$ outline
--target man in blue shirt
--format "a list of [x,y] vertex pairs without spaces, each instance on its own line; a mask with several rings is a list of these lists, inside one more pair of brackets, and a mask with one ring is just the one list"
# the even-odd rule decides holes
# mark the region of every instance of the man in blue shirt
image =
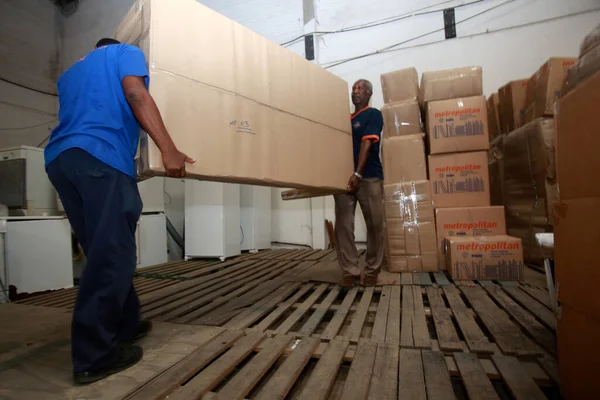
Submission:
[[335,226],[336,246],[338,261],[343,272],[343,277],[339,285],[349,287],[360,281],[361,273],[358,263],[358,252],[355,244],[354,229],[354,221],[357,201],[359,203],[366,223],[367,231],[367,250],[363,284],[367,286],[376,285],[378,276],[384,257],[384,223],[383,200],[383,172],[380,157],[380,139],[383,126],[383,117],[379,110],[369,107],[369,103],[373,90],[371,82],[363,79],[354,83],[352,90],[352,101],[355,107],[355,112],[351,115],[355,173],[350,178],[348,184],[348,193],[334,196],[336,221]]
[[72,66],[58,79],[59,109],[59,125],[55,128],[45,149],[46,171],[59,195],[73,230],[87,257],[87,264],[81,276],[72,321],[72,353],[74,380],[75,384],[88,384],[128,368],[140,361],[143,354],[141,347],[134,345],[134,341],[146,335],[151,329],[150,321],[140,321],[140,305],[133,283],[136,261],[135,231],[142,209],[142,204],[135,177],[134,159],[137,149],[141,125],[161,150],[166,176],[181,177],[185,176],[185,163],[194,161],[177,149],[164,125],[156,104],[148,92],[149,76],[144,55],[140,49],[111,39],[102,39],[96,44],[96,48]]

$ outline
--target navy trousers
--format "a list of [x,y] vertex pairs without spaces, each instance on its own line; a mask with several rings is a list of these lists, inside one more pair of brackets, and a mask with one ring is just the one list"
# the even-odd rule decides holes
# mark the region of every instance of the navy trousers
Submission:
[[119,343],[133,338],[140,320],[140,305],[133,283],[136,263],[135,229],[142,210],[142,203],[136,181],[131,177],[105,164],[81,149],[70,149],[60,154],[58,158],[48,165],[47,173],[58,193],[72,227],[87,257],[87,262],[79,282],[79,289],[73,313],[72,328],[72,359],[75,373],[89,372],[104,368],[114,360]]

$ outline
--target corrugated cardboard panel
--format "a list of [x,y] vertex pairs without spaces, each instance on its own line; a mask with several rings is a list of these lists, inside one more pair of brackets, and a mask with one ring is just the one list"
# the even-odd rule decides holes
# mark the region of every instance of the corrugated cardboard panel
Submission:
[[554,104],[559,98],[564,86],[568,70],[576,62],[577,58],[561,58],[555,57],[550,59],[540,67],[540,68],[529,80],[527,87],[526,108],[534,104],[533,119],[545,116],[550,116],[554,114]]
[[[150,92],[157,102],[169,131],[178,147],[198,162],[187,167],[190,176],[201,179],[280,186],[344,189],[353,166],[347,83],[325,70],[193,0],[147,0],[136,2],[114,36],[123,41],[139,45],[145,52],[151,72]],[[146,138],[140,143],[140,175],[162,174],[162,158],[157,148]]]
[[408,100],[417,100],[418,96],[418,75],[415,68],[409,68],[381,74],[381,80],[384,102],[389,103]]
[[524,117],[526,105],[527,88],[529,80],[527,79],[512,81],[500,88],[498,93],[499,97],[499,110],[500,130],[502,134],[507,134],[522,125],[522,121]]
[[464,97],[483,95],[482,72],[481,67],[468,67],[437,71],[422,72],[421,83],[419,90],[419,101],[423,107],[429,101],[443,100]]
[[381,109],[384,121],[384,137],[389,138],[404,135],[414,134],[422,132],[423,130],[421,119],[420,107],[416,100],[411,100],[407,101],[404,101],[385,104]]
[[422,134],[416,134],[384,139],[382,150],[383,160],[384,178],[385,184],[391,184],[412,181],[422,181],[427,179],[427,170],[425,156],[425,149]]

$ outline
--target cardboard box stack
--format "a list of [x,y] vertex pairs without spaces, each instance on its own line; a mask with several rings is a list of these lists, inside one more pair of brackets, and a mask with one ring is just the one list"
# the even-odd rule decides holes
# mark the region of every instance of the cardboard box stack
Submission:
[[499,100],[499,117],[500,131],[502,134],[506,134],[521,126],[526,109],[526,102],[527,90],[529,79],[522,79],[509,82],[500,88],[498,92]]
[[386,220],[386,240],[388,268],[393,272],[432,271],[438,270],[437,258],[435,224],[427,171],[425,150],[420,109],[417,101],[418,91],[418,77],[414,67],[384,74],[381,77],[384,99],[386,103],[382,108],[384,123],[384,137],[382,145],[384,176],[384,193]]
[[[438,265],[440,269],[448,269],[455,279],[482,279],[483,273],[468,273],[464,263],[477,262],[478,267],[486,271],[503,271],[519,264],[518,251],[511,259],[515,262],[501,265],[500,260],[480,252],[478,246],[472,246],[474,252],[451,253],[453,240],[463,238],[477,242],[476,236],[495,235],[506,235],[503,207],[490,207],[490,191],[488,165],[488,152],[490,144],[489,125],[493,124],[496,133],[499,129],[497,115],[497,96],[491,96],[488,102],[482,94],[482,75],[480,66],[455,70],[424,73],[420,90],[422,103],[426,109],[429,173],[432,197],[435,208],[436,218]],[[518,279],[522,274],[502,272],[496,275],[508,279]],[[514,240],[504,238],[500,241]],[[488,110],[493,114],[491,119]]]
[[598,255],[600,244],[600,187],[598,183],[600,138],[597,119],[600,106],[600,71],[573,90],[558,102],[556,116],[557,176],[561,199],[555,203],[555,276],[561,310],[557,328],[559,371],[563,396],[568,399],[595,399],[600,391],[600,380],[596,377],[600,367],[600,301],[597,284],[600,280],[600,259]]
[[500,135],[501,131],[500,129],[499,106],[499,93],[493,93],[487,100],[487,111],[488,121],[489,137],[490,141],[491,141]]

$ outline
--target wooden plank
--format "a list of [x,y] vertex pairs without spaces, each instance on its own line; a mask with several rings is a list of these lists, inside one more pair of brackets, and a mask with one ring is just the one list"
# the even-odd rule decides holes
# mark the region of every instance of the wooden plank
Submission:
[[454,353],[454,358],[468,394],[470,400],[499,400],[499,397],[492,384],[488,378],[486,373],[482,367],[476,355],[472,353]]
[[338,286],[334,286],[330,292],[324,300],[319,304],[317,306],[314,312],[309,319],[304,325],[298,332],[299,335],[304,335],[308,336],[312,334],[315,330],[324,317],[327,312],[329,308],[337,298],[340,292],[341,288]]
[[527,286],[525,285],[521,285],[520,288],[549,309],[552,310],[552,307],[549,294],[547,290],[543,290],[536,287]]
[[354,287],[347,292],[345,297],[340,306],[337,310],[334,316],[325,329],[321,336],[321,339],[326,340],[332,340],[336,337],[340,330],[358,293],[358,287]]
[[290,343],[293,338],[289,336],[278,336],[273,339],[266,348],[261,351],[237,374],[220,390],[215,398],[220,400],[243,399],[259,381],[281,355],[285,349]]
[[[412,320],[414,347],[427,349],[431,348],[431,339],[426,319],[423,302],[421,287],[419,286],[412,286],[413,296],[413,303]],[[411,287],[407,287],[403,289],[406,290]]]
[[505,312],[499,308],[490,298],[482,287],[472,287],[462,286],[461,290],[465,295],[480,318],[504,354],[511,355],[538,355],[539,351],[536,345],[528,338],[524,334],[517,325],[513,323]]
[[334,340],[329,343],[325,352],[317,364],[314,370],[309,377],[306,385],[298,397],[298,400],[327,400],[340,368],[343,357],[348,347],[349,343],[345,341]]
[[403,349],[400,349],[399,378],[399,399],[426,400],[425,378],[424,377],[421,350],[413,349]]
[[350,342],[357,343],[361,335],[363,327],[373,295],[374,287],[367,287],[363,293],[358,308],[356,312],[353,316],[352,322],[345,336]]
[[413,325],[412,316],[414,312],[414,304],[413,306],[414,299],[412,291],[412,286],[404,286],[402,296],[402,303],[401,326],[401,347],[414,347],[413,329]]
[[428,272],[418,272],[413,274],[413,282],[417,285],[427,286],[431,286],[433,284],[430,276]]
[[423,350],[422,355],[425,383],[428,400],[449,400],[456,399],[454,393],[444,355],[442,352]]
[[436,283],[441,286],[449,285],[451,284],[444,273],[445,272],[435,272],[433,273]]
[[390,300],[387,325],[386,330],[385,341],[392,344],[398,345],[400,344],[401,300],[401,286],[392,286]]
[[238,330],[246,328],[250,326],[272,310],[282,301],[296,291],[301,286],[301,282],[288,282],[281,287],[281,288],[271,295],[266,297],[257,303],[238,314],[224,325],[225,328]]
[[539,319],[547,326],[552,329],[556,329],[556,318],[552,311],[529,295],[518,287],[504,287],[504,290],[517,302],[528,310]]
[[310,310],[312,305],[317,301],[329,286],[330,285],[326,283],[324,283],[319,285],[315,291],[303,302],[301,306],[296,309],[288,318],[284,320],[282,324],[276,329],[274,333],[279,334],[284,334],[290,331],[294,326],[303,316],[306,312]]
[[451,311],[447,309],[441,295],[441,289],[433,287],[427,287],[426,291],[431,309],[440,349],[444,351],[462,351],[462,345],[451,318]]
[[232,348],[216,360],[205,369],[180,388],[168,396],[169,400],[176,400],[195,399],[200,398],[207,393],[220,384],[220,382],[228,376],[238,364],[246,358],[265,337],[263,333],[251,333],[238,340]]
[[501,287],[494,286],[492,287],[486,287],[486,290],[517,323],[526,331],[546,350],[551,353],[556,353],[556,348],[557,344],[555,335],[531,314],[520,306],[513,300],[508,295]]
[[188,380],[207,365],[224,351],[233,345],[239,338],[243,336],[243,333],[234,331],[226,331],[218,335],[174,366],[152,380],[131,395],[128,399],[135,399],[144,400],[156,398],[163,398],[180,385]]
[[373,400],[394,400],[398,398],[398,378],[399,358],[397,345],[389,344],[379,344],[378,346],[368,395],[368,399]]
[[341,397],[344,400],[366,400],[368,393],[376,356],[377,352],[377,344],[373,342],[361,342],[358,346],[347,377],[345,383]]
[[548,398],[545,395],[527,373],[516,358],[497,354],[492,356],[492,360],[498,369],[513,396],[518,400],[545,400]]
[[390,304],[391,296],[391,286],[387,285],[383,286],[378,305],[375,318],[372,332],[371,336],[371,340],[378,343],[383,343],[385,342],[389,308]]
[[268,329],[278,318],[290,308],[301,298],[314,287],[313,283],[303,284],[303,285],[298,292],[297,292],[290,298],[280,305],[264,319],[253,329],[259,331],[264,331]]
[[450,305],[450,307],[471,352],[486,354],[493,353],[494,351],[494,346],[489,341],[463,302],[457,289],[454,285],[443,286],[443,290]]
[[413,274],[409,272],[402,272],[401,275],[401,280],[402,285],[413,285],[414,283],[413,278]]
[[296,348],[291,353],[264,386],[256,395],[255,400],[283,400],[287,395],[304,369],[320,342],[318,338],[304,338]]

